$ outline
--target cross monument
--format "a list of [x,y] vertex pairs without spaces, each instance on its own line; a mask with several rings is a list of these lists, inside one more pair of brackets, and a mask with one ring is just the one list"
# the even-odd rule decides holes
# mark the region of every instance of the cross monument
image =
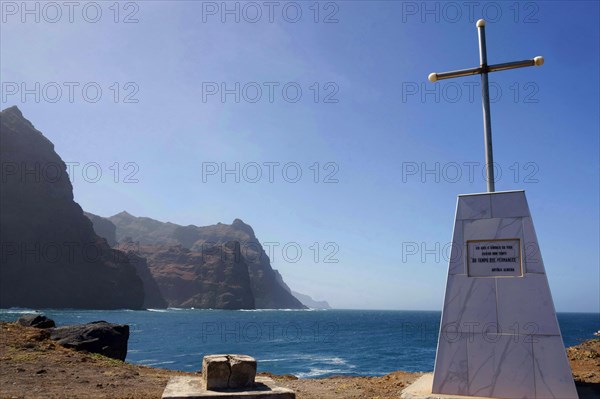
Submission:
[[427,377],[428,394],[419,398],[444,398],[448,395],[510,399],[578,399],[577,393],[564,346],[527,199],[523,190],[496,192],[494,182],[488,73],[529,66],[541,66],[544,61],[542,57],[521,61],[492,65],[488,65],[487,61],[484,20],[478,20],[477,25],[479,35],[480,67],[428,75],[431,81],[481,74],[487,173],[487,193],[458,195],[451,252],[433,376]]

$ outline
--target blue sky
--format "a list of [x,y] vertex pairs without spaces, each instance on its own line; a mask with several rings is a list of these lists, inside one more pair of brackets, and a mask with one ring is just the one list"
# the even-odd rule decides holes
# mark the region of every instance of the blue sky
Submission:
[[478,66],[476,19],[487,17],[488,59],[491,64],[544,55],[546,65],[492,74],[492,117],[495,159],[502,174],[497,190],[526,189],[557,310],[561,311],[600,311],[599,230],[599,7],[597,2],[478,2],[449,2],[352,1],[318,2],[274,2],[271,10],[261,2],[227,2],[228,10],[240,10],[238,16],[224,12],[221,2],[141,1],[118,3],[118,15],[113,2],[77,3],[74,9],[48,7],[45,3],[28,3],[32,14],[25,13],[20,2],[2,2],[1,50],[2,108],[15,105],[52,141],[63,160],[73,163],[74,198],[86,210],[106,217],[124,210],[133,214],[181,224],[203,225],[243,218],[272,249],[273,264],[292,288],[342,308],[411,309],[441,309],[448,263],[444,249],[451,238],[457,194],[485,191],[482,119],[478,76],[433,84],[427,81],[428,73]]

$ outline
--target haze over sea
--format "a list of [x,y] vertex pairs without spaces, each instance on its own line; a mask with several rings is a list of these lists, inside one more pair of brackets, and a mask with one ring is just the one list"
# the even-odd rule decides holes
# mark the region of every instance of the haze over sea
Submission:
[[[258,370],[280,374],[292,374],[302,378],[336,375],[383,375],[397,370],[412,371],[432,371],[434,362],[439,327],[440,311],[404,311],[350,310],[299,311],[273,310],[234,311],[181,309],[164,310],[131,311],[127,310],[104,311],[90,310],[43,310],[44,314],[55,320],[58,326],[83,323],[100,320],[131,325],[127,362],[183,371],[198,371],[203,355],[222,353],[240,353],[252,355],[258,360]],[[557,313],[565,345],[571,346],[594,337],[593,332],[600,330],[600,313]],[[1,309],[0,321],[14,321],[22,314],[36,311],[21,309]]]

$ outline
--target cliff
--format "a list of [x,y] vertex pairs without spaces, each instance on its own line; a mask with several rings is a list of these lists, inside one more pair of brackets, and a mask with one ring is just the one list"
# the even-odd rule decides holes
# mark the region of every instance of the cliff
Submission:
[[[147,309],[156,309],[165,308],[168,306],[167,302],[163,297],[155,280],[148,267],[146,259],[140,256],[136,246],[126,245],[122,245],[119,250],[124,253],[135,268],[138,275],[142,281],[144,290],[144,298],[143,307]],[[111,247],[116,246],[116,226],[110,220],[88,212],[83,213],[92,222],[94,230],[98,236],[105,238]]]
[[292,294],[306,306],[310,308],[311,309],[331,309],[331,307],[328,303],[327,301],[321,301],[315,300],[311,297],[307,295],[299,293],[292,291]]
[[[280,283],[280,277],[277,271],[272,269],[269,258],[265,252],[251,227],[238,218],[230,225],[220,223],[215,225],[201,227],[192,225],[182,226],[171,223],[165,223],[148,218],[136,217],[126,212],[122,212],[109,218],[117,227],[117,241],[126,239],[140,244],[142,255],[148,257],[149,266],[170,306],[174,306],[163,285],[165,281],[162,269],[168,270],[173,268],[172,260],[163,257],[166,248],[174,246],[182,246],[175,251],[191,250],[188,254],[181,259],[186,264],[197,262],[191,258],[195,254],[211,256],[224,253],[229,242],[239,242],[242,261],[247,267],[250,280],[250,285],[256,309],[304,309],[304,305],[292,295],[285,285]],[[152,256],[152,250],[160,251],[162,256]],[[167,259],[170,263],[164,263]]]
[[128,251],[128,247],[123,249],[131,263],[135,268],[138,275],[142,281],[145,295],[144,294],[143,308],[148,309],[163,309],[168,307],[168,303],[164,298],[155,279],[148,266],[146,258],[137,255],[135,251]]
[[108,244],[112,247],[117,244],[116,235],[116,226],[109,220],[99,216],[92,214],[88,212],[84,212],[84,215],[92,222],[95,233],[99,236],[106,239]]
[[[220,249],[211,253],[201,253],[195,252],[181,246],[140,245],[138,248],[140,256],[146,257],[151,272],[161,291],[170,306],[175,307],[209,309],[255,309],[255,302],[250,283],[248,267],[240,253],[239,242],[228,242]],[[126,242],[120,245],[131,245]]]
[[144,294],[142,282],[126,256],[110,247],[105,240],[96,235],[89,220],[85,217],[81,208],[74,200],[72,186],[64,163],[54,149],[54,145],[23,116],[17,107],[12,107],[0,112],[0,160],[2,167],[2,189],[0,193],[0,238],[1,242],[0,283],[0,307],[65,308],[83,308],[104,309],[123,308],[140,309],[143,304]]

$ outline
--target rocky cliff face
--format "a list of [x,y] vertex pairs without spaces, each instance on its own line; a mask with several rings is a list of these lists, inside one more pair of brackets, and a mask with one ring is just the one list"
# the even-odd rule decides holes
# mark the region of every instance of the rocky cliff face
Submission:
[[301,309],[306,307],[292,295],[281,279],[277,271],[272,269],[269,258],[256,237],[252,228],[237,218],[231,225],[220,224],[202,227],[192,225],[186,226],[181,226],[171,223],[164,223],[148,218],[140,218],[132,216],[125,211],[109,218],[117,227],[117,241],[127,239],[140,244],[147,251],[149,266],[167,300],[171,304],[170,296],[166,292],[162,285],[165,280],[156,274],[162,267],[173,268],[173,262],[166,266],[162,263],[166,259],[149,255],[151,248],[161,248],[178,245],[182,247],[178,251],[186,249],[192,251],[183,258],[187,264],[191,253],[207,256],[224,253],[229,242],[239,242],[243,263],[247,266],[250,279],[250,285],[256,309]]
[[108,244],[112,247],[117,244],[116,235],[116,227],[110,220],[88,212],[84,212],[84,215],[92,222],[94,231],[98,236],[106,239]]
[[[139,254],[147,259],[152,274],[168,303],[172,307],[215,309],[255,309],[255,302],[250,283],[250,278],[247,265],[240,253],[239,242],[229,242],[217,251],[202,253],[194,252],[180,245],[171,246],[151,245],[139,245]],[[131,243],[124,243],[120,245],[131,245]]]
[[0,112],[0,161],[2,169],[2,188],[0,192],[0,307],[65,308],[91,308],[100,309],[123,308],[139,309],[143,306],[144,293],[142,283],[134,268],[123,254],[110,248],[106,241],[95,234],[90,221],[85,217],[81,208],[73,199],[72,186],[68,177],[65,164],[55,151],[53,144],[26,119],[15,106]]
[[[124,244],[118,249],[126,255],[130,262],[135,268],[138,275],[142,281],[144,290],[144,298],[143,307],[147,309],[159,309],[168,307],[167,301],[163,297],[155,280],[148,267],[146,258],[139,256],[139,252],[137,246]],[[85,216],[92,221],[94,230],[98,236],[105,238],[111,247],[115,246],[117,242],[116,237],[116,226],[110,220],[88,212],[84,212]]]
[[108,218],[118,229],[116,238],[119,242],[127,238],[131,238],[135,242],[142,244],[162,244],[175,245],[179,244],[178,240],[173,237],[174,230],[181,226],[168,222],[164,223],[147,217],[136,217],[124,211],[120,213]]
[[143,308],[148,309],[163,309],[168,307],[168,303],[164,298],[159,288],[157,283],[149,269],[146,258],[137,255],[137,251],[132,250],[125,246],[123,249],[127,256],[130,262],[135,268],[138,275],[142,281],[144,290],[144,295]]
[[305,305],[309,308],[312,309],[331,309],[331,306],[329,305],[327,301],[321,301],[315,300],[311,297],[307,295],[299,293],[292,291],[292,294]]

